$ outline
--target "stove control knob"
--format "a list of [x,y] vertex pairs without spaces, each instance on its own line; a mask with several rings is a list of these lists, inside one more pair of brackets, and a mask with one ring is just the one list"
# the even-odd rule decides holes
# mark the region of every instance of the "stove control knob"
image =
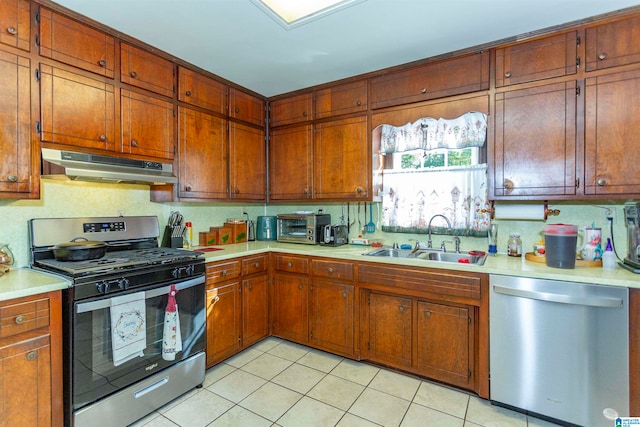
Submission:
[[118,288],[122,290],[127,290],[129,287],[130,283],[129,279],[125,278],[120,278],[119,280],[118,278],[117,284]]
[[99,293],[104,294],[108,293],[110,290],[110,285],[108,282],[104,281],[100,281],[96,283],[96,286]]

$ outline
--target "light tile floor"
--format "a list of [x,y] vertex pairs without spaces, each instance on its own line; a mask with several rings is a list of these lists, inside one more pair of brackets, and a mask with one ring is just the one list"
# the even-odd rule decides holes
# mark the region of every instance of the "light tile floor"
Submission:
[[495,406],[473,395],[395,372],[270,337],[208,370],[203,387],[189,392],[135,423],[134,427],[194,427],[241,426],[256,427],[267,426],[342,427],[381,426],[422,427],[426,426],[449,427],[549,427],[555,424]]

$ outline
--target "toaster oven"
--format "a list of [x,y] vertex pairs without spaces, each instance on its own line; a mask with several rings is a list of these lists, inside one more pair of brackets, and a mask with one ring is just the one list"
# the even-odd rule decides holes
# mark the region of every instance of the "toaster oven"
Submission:
[[277,215],[277,240],[283,242],[308,244],[313,245],[318,244],[323,237],[324,226],[331,224],[331,214],[298,213],[292,214],[283,214]]

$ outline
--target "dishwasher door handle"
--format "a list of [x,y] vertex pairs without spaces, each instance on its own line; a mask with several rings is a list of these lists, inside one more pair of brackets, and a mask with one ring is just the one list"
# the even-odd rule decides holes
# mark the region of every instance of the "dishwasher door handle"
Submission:
[[557,303],[609,308],[622,308],[624,303],[622,299],[618,298],[600,297],[592,297],[574,296],[570,295],[520,289],[497,285],[493,285],[493,290],[497,293],[519,297]]

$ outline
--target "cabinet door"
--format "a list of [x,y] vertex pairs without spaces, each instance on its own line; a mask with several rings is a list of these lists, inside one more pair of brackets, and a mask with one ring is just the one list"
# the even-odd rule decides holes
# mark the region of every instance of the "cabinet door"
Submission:
[[227,110],[227,86],[213,79],[180,66],[179,69],[178,100],[204,108],[217,113],[225,114]]
[[179,152],[179,183],[178,196],[186,198],[209,199],[226,199],[228,188],[228,175],[227,164],[228,154],[227,131],[227,123],[224,119],[179,106],[178,110]]
[[40,72],[41,120],[41,137],[42,141],[80,147],[112,151],[116,149],[116,137],[114,86],[80,75],[42,64]]
[[496,87],[498,87],[568,75],[576,73],[578,53],[577,32],[573,32],[557,35],[519,44],[496,50]]
[[259,341],[268,335],[268,284],[267,275],[263,274],[258,276],[243,280],[242,285],[243,307],[243,331],[242,335],[243,339],[242,343],[243,347],[247,347]]
[[206,352],[207,368],[241,350],[242,310],[241,288],[239,282],[231,282],[211,289],[207,289],[206,294],[207,302],[207,348]]
[[309,321],[310,325],[310,340],[312,344],[324,350],[350,356],[354,355],[354,286],[315,278],[311,287],[311,294]]
[[576,191],[576,107],[577,101],[576,82],[572,81],[495,94],[495,139],[493,165],[488,168],[494,171],[493,196],[500,197],[574,195]]
[[273,334],[280,337],[302,344],[308,343],[309,330],[308,317],[308,294],[309,280],[307,277],[277,274],[273,278],[274,282],[273,307],[274,311],[273,316]]
[[319,119],[344,114],[363,112],[367,110],[367,80],[360,81],[333,86],[315,92],[315,109],[314,118]]
[[640,163],[640,152],[637,147],[640,136],[640,129],[637,124],[640,107],[640,72],[634,71],[586,79],[585,154],[585,193],[591,195],[640,194],[640,175],[637,170]]
[[640,16],[637,16],[592,27],[586,29],[586,70],[591,71],[640,62]]
[[132,154],[163,159],[172,160],[175,154],[174,113],[173,104],[162,100],[123,89],[121,93],[122,127],[122,152]]
[[270,103],[270,126],[273,127],[290,124],[309,121],[312,119],[312,111],[313,105],[311,92],[286,98],[275,100]]
[[40,8],[40,28],[39,43],[41,55],[113,79],[115,71],[115,55],[114,38],[102,32],[67,18],[48,9]]
[[266,145],[264,131],[238,123],[230,122],[229,127],[229,163],[230,185],[230,198],[238,200],[266,200]]
[[368,317],[369,321],[368,328],[367,345],[368,359],[399,368],[411,368],[412,360],[412,300],[408,298],[371,292],[368,299]]
[[0,51],[0,115],[0,166],[0,195],[12,196],[21,194],[25,196],[33,190],[32,178],[35,174],[32,163],[32,153],[33,147],[31,133],[31,105],[30,92],[31,84],[30,59]]
[[312,160],[313,156],[312,135],[312,126],[308,124],[294,127],[275,129],[270,132],[269,155],[269,200],[303,200],[312,198]]
[[13,343],[5,341],[0,341],[0,403],[0,424],[4,426],[48,426],[53,424],[52,413],[52,402],[51,339],[49,334],[37,336],[31,336],[27,339]]
[[260,126],[265,126],[265,101],[261,99],[241,91],[234,88],[229,88],[229,117],[251,123]]
[[28,51],[30,50],[30,3],[26,0],[0,0],[0,43],[6,45]]
[[468,388],[473,384],[474,336],[473,307],[456,307],[426,302],[418,302],[417,329],[417,364],[421,374],[431,378],[462,387]]
[[371,105],[373,109],[411,103],[482,90],[489,88],[489,50],[481,53],[423,65],[377,77],[371,78]]
[[173,96],[174,92],[174,66],[172,62],[151,53],[122,42],[121,47],[121,81],[125,83],[169,97]]
[[314,143],[314,199],[344,199],[367,198],[371,171],[368,140],[367,135],[367,116],[363,116],[318,124],[315,128]]

